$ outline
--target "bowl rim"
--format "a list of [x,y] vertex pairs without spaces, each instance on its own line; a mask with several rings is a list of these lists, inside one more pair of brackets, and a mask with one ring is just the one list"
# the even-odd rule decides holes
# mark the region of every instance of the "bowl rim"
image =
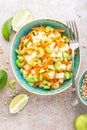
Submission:
[[[37,20],[34,20],[24,25],[24,26],[21,27],[15,35],[12,41],[12,45],[11,44],[10,61],[11,61],[11,65],[13,72],[16,78],[16,79],[21,87],[22,86],[25,89],[34,94],[37,94],[37,95],[45,95],[46,96],[46,95],[54,95],[54,94],[57,94],[62,92],[66,90],[73,84],[71,83],[65,88],[61,90],[59,90],[54,92],[50,92],[49,94],[48,92],[45,93],[45,92],[36,92],[36,91],[27,88],[21,82],[18,78],[14,70],[14,68],[12,63],[12,50],[14,43],[16,37],[20,31],[26,26],[29,24],[34,22],[38,22],[38,21],[44,20],[45,21],[45,20],[52,21],[52,22],[56,22],[61,24],[64,25],[66,27],[68,26],[61,22],[53,19],[37,19]],[[79,69],[80,69],[80,64],[81,64],[81,58],[79,59],[79,66],[78,66],[78,70],[77,70],[76,76],[75,76],[75,79],[77,78],[79,72]],[[80,53],[81,53],[80,48],[79,48]],[[81,54],[80,54],[81,55]],[[81,57],[81,56],[80,57]]]
[[79,88],[80,88],[79,84],[83,75],[87,72],[87,69],[85,69],[82,73],[78,81],[77,88],[77,90],[79,98],[84,105],[87,105],[84,101],[86,99],[82,99],[82,96],[80,91],[79,93]]

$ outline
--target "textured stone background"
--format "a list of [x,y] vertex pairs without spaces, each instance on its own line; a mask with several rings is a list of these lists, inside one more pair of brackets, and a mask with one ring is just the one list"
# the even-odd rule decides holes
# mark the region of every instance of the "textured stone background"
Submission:
[[[30,93],[25,90],[16,82],[16,90],[11,90],[6,84],[6,87],[1,91],[0,92],[0,130],[74,130],[73,126],[73,122],[76,116],[82,113],[87,113],[87,107],[80,102],[80,100],[79,99],[79,103],[76,107],[72,107],[70,104],[71,90],[71,88],[70,88],[64,92],[56,95],[50,96],[40,96],[33,94]],[[80,69],[76,82],[77,83],[80,76],[82,72],[86,69],[87,69],[87,1],[85,0],[72,0],[74,1],[68,0],[9,0],[0,0],[0,43],[3,47],[4,51],[4,54],[0,54],[0,68],[6,69],[8,73],[8,81],[9,79],[13,79],[15,78],[11,68],[10,61],[10,50],[13,38],[15,34],[13,31],[12,33],[10,42],[8,42],[3,39],[1,31],[4,21],[15,14],[18,10],[23,9],[30,9],[33,15],[34,19],[47,18],[49,18],[57,20],[66,23],[66,21],[71,19],[75,19],[78,27],[80,40],[79,47],[80,45],[81,57],[81,65]],[[17,90],[27,94],[30,96],[30,99],[27,106],[19,113],[15,115],[13,115],[9,114],[8,105],[4,105],[5,101],[10,101],[13,99],[9,96]],[[9,64],[5,64],[7,63],[4,61],[9,61]],[[83,45],[86,45],[86,48],[83,48]],[[32,114],[27,114],[30,113]]]

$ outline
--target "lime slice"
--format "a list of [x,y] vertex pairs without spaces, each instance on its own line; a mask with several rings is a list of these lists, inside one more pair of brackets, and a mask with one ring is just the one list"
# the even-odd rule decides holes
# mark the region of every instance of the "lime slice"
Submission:
[[12,18],[9,18],[4,24],[2,28],[2,33],[4,38],[8,41],[10,40],[11,31],[12,23]]
[[0,70],[0,90],[2,90],[6,84],[7,80],[7,74],[4,70]]
[[24,108],[24,107],[28,102],[29,97],[25,94],[20,94],[14,98],[11,102],[9,106],[10,113],[13,113],[14,114],[20,111],[20,110]]
[[25,9],[18,11],[13,18],[12,23],[13,30],[17,32],[21,27],[27,23],[31,22],[33,18],[31,12],[28,10]]

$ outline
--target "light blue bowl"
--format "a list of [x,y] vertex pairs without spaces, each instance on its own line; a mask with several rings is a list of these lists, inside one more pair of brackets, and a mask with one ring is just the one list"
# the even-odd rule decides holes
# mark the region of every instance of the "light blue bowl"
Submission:
[[80,99],[83,104],[87,105],[87,100],[85,100],[82,96],[82,92],[81,94],[80,90],[82,86],[82,82],[84,78],[85,74],[87,74],[87,70],[85,70],[82,74],[79,80],[77,90],[78,88],[77,92],[78,90],[78,94]]
[[[53,27],[56,28],[64,29],[65,30],[64,34],[67,35],[67,26],[60,22],[54,20],[46,19],[39,19],[41,20],[37,20],[27,24],[21,28],[15,36],[15,37],[12,44],[11,53],[11,63],[13,71],[16,77],[16,78],[22,87],[33,93],[43,95],[49,95],[59,93],[67,89],[71,86],[72,80],[72,79],[66,81],[62,86],[63,87],[53,90],[46,90],[36,87],[38,88],[29,85],[27,82],[20,73],[19,68],[17,67],[15,62],[17,58],[17,54],[16,54],[15,50],[18,49],[18,46],[20,42],[20,39],[25,35],[27,35],[32,27],[37,27],[41,25],[47,26],[48,25]],[[75,61],[74,68],[75,76],[76,76],[79,69],[80,61],[80,53],[79,48],[76,50],[77,54],[75,57]]]

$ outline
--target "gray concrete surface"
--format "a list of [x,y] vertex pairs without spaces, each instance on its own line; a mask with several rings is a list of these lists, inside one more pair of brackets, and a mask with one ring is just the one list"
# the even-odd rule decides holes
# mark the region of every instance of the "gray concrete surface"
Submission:
[[[71,88],[59,94],[58,94],[51,96],[41,96],[30,93],[25,90],[16,82],[16,90],[12,90],[8,87],[8,83],[6,86],[1,92],[0,90],[0,130],[74,130],[73,125],[73,124],[75,117],[82,113],[87,113],[87,106],[83,105],[79,99],[79,104],[75,107],[70,106]],[[72,0],[74,1],[68,0],[10,0],[12,1],[6,0],[0,0],[0,44],[3,48],[4,49],[4,53],[0,55],[0,69],[2,68],[6,70],[8,74],[8,81],[9,79],[13,79],[15,78],[11,68],[10,61],[10,52],[12,41],[14,37],[15,33],[13,31],[12,33],[10,42],[5,41],[2,35],[2,26],[5,20],[14,15],[18,10],[23,9],[30,9],[33,15],[34,19],[47,18],[55,19],[64,23],[68,20],[72,19],[76,21],[78,27],[80,40],[79,47],[80,45],[81,57],[81,63],[80,70],[78,76],[76,80],[76,85],[82,72],[86,69],[87,69],[87,2],[86,0]],[[17,91],[17,90],[21,92],[21,93],[25,93],[29,95],[30,99],[27,106],[20,112],[18,114],[14,115],[9,114],[9,112],[8,105],[5,105],[5,101],[10,101],[13,99],[10,97],[10,93],[11,94]],[[9,64],[5,64],[7,63],[4,61],[9,61]],[[86,46],[84,49],[83,45],[85,45]]]

